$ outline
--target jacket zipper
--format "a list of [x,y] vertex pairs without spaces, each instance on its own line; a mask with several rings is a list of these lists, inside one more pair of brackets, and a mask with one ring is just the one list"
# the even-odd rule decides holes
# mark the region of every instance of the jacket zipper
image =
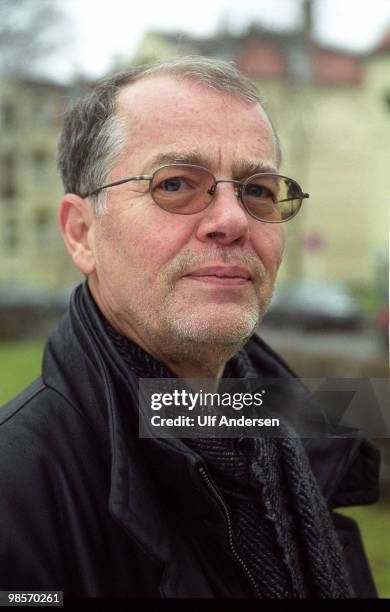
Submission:
[[199,471],[206,485],[210,491],[218,501],[224,513],[226,521],[228,533],[228,541],[230,550],[238,564],[240,565],[247,577],[257,597],[260,597],[256,583],[248,567],[242,559],[235,548],[234,544],[232,526],[228,509],[224,501],[217,488],[207,473],[204,467],[200,465]]

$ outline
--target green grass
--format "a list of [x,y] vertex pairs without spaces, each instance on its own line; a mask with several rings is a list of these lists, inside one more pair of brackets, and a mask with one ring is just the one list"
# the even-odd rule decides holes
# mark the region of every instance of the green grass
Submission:
[[44,345],[43,341],[16,341],[14,342],[0,342],[0,406],[10,399],[31,383],[41,372],[41,362]]
[[[353,518],[357,521],[361,531],[366,551],[373,573],[379,596],[383,598],[390,597],[390,505],[379,504],[372,506],[346,509],[337,511]],[[21,341],[19,342],[0,343],[0,406],[19,392],[39,375],[41,370],[41,364],[44,342],[34,341]]]
[[373,291],[356,290],[355,292],[352,292],[358,303],[360,307],[363,314],[370,318],[375,320],[376,317],[379,311],[387,301],[387,292]]
[[384,598],[390,598],[390,504],[383,503],[372,506],[348,508],[341,511],[337,509],[338,513],[346,515],[356,520],[359,526],[378,592],[379,597]]

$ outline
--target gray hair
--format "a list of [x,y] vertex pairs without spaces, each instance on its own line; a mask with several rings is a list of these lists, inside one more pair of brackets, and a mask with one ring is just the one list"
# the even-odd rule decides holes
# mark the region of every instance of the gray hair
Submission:
[[[217,91],[230,93],[247,102],[264,104],[255,85],[236,68],[233,64],[214,59],[198,56],[188,56],[146,66],[134,67],[125,72],[119,73],[99,83],[91,92],[78,100],[66,113],[59,144],[59,159],[58,164],[65,191],[78,194],[83,197],[104,184],[107,180],[114,166],[118,162],[126,144],[122,121],[116,113],[117,99],[122,88],[141,79],[160,74],[171,75],[178,79],[200,82]],[[104,213],[105,205],[105,191],[90,196],[93,203],[96,216]],[[280,144],[276,133],[273,129],[278,164],[280,161]]]

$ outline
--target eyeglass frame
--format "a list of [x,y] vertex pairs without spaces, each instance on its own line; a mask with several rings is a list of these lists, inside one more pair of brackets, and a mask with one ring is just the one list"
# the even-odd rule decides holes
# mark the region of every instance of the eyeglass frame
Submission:
[[[194,164],[178,163],[165,164],[156,169],[151,175],[138,175],[124,179],[121,179],[102,186],[86,194],[83,198],[86,198],[96,194],[104,189],[136,180],[149,180],[149,193],[152,199],[159,208],[173,214],[188,215],[197,214],[207,209],[213,201],[216,194],[216,188],[219,183],[231,183],[237,186],[236,197],[239,199],[247,213],[256,220],[265,223],[284,223],[289,221],[297,215],[302,205],[303,200],[310,197],[309,193],[303,191],[298,182],[291,178],[281,174],[269,172],[261,173],[256,173],[247,178],[244,182],[232,179],[221,179],[217,180],[213,173],[205,167]],[[205,171],[214,179],[214,192],[212,195],[209,188],[208,193],[212,196],[210,201],[205,207],[198,211],[194,212],[182,212],[170,210],[163,207],[156,201],[151,188],[153,179],[158,172],[167,167],[192,168]],[[246,186],[253,178],[259,176],[270,176],[283,178],[295,184],[299,188],[300,198],[287,198],[278,202],[283,202],[295,199],[300,199],[299,207],[293,215],[280,221],[269,221],[257,218],[247,207],[243,198],[243,192]]]

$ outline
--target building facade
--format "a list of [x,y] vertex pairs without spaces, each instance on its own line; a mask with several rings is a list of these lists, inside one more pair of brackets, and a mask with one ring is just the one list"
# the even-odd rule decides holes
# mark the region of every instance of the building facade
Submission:
[[56,214],[61,197],[62,189],[56,168],[58,138],[64,111],[72,94],[72,90],[53,83],[23,80],[15,81],[2,79],[0,93],[0,285],[42,287],[58,289],[74,282],[75,276],[72,265],[65,253],[65,249],[58,228]]

